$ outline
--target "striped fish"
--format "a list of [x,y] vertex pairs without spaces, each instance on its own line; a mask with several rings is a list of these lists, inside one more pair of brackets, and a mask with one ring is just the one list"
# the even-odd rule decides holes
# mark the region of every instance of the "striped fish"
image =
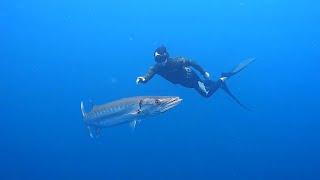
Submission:
[[138,122],[148,117],[154,116],[165,112],[171,109],[181,103],[182,99],[176,96],[139,96],[135,97],[125,98],[104,104],[100,105],[94,105],[90,111],[86,112],[84,107],[84,103],[81,101],[81,110],[83,117],[85,123],[89,130],[90,136],[93,138],[99,137],[101,133],[102,128],[114,126],[126,123],[128,123],[134,128]]

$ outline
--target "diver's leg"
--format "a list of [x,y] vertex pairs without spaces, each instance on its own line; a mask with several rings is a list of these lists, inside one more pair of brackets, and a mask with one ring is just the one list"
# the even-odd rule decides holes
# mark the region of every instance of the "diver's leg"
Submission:
[[204,97],[209,98],[211,96],[222,86],[223,82],[223,81],[219,79],[218,81],[206,80],[204,80],[198,79],[194,85],[194,87],[193,87],[198,93]]
[[221,82],[216,82],[209,80],[202,80],[197,74],[192,71],[189,72],[189,73],[186,81],[184,81],[183,86],[195,89],[200,95],[207,98],[211,96],[215,91],[221,87]]
[[202,96],[208,98],[206,97],[210,97],[209,94],[210,92],[208,87],[206,87],[205,83],[199,80],[200,81],[197,81],[194,87],[195,90]]
[[241,71],[254,61],[254,59],[249,59],[241,63],[237,66],[231,71],[227,73],[222,73],[220,78],[217,81],[207,80],[202,81],[197,75],[197,79],[193,80],[196,83],[193,83],[193,87],[198,93],[204,97],[208,98],[214,94],[217,90],[221,88],[222,89],[235,101],[241,106],[246,109],[249,110],[246,106],[239,101],[238,98],[235,97],[228,88],[225,82],[228,78],[236,74]]
[[209,90],[208,94],[206,95],[209,97],[213,95],[221,86],[222,88],[223,82],[220,78],[219,80],[215,81],[209,80],[205,80],[205,83]]
[[197,75],[194,75],[191,79],[190,77],[188,81],[189,87],[190,87],[196,90],[201,96],[205,97],[209,97],[208,95],[210,92],[209,88],[205,82],[200,79]]
[[199,87],[199,86],[195,86],[194,89],[202,96],[206,98],[210,97],[208,96],[208,92],[202,91],[204,90]]

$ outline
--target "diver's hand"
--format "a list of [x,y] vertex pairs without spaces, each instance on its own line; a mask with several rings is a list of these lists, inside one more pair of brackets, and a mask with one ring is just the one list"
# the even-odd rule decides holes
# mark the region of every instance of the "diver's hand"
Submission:
[[145,80],[145,78],[143,77],[137,77],[136,82],[137,86],[138,85],[144,82]]
[[205,72],[203,76],[205,77],[203,78],[209,79],[210,78],[210,74],[207,72]]

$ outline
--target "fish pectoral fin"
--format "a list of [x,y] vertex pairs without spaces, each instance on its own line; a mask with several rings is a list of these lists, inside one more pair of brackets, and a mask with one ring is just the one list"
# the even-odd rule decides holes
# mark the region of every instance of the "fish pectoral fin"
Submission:
[[138,124],[142,121],[140,120],[134,120],[130,122],[130,126],[134,131],[137,125]]
[[137,115],[141,113],[142,112],[139,108],[138,110],[136,110],[128,114],[134,115]]
[[128,113],[131,115],[137,115],[138,114],[135,110],[134,112]]
[[88,127],[90,137],[94,139],[99,138],[101,135],[102,128],[94,126],[88,126],[87,129]]
[[138,121],[134,120],[130,122],[130,127],[134,130],[136,128],[137,122]]

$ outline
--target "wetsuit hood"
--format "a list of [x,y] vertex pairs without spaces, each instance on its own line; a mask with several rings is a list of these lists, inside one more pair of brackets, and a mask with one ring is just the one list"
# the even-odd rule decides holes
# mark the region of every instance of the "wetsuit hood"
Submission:
[[165,46],[160,46],[162,47],[158,47],[155,51],[154,54],[154,58],[157,63],[162,63],[168,60],[169,56],[169,53],[167,51]]

